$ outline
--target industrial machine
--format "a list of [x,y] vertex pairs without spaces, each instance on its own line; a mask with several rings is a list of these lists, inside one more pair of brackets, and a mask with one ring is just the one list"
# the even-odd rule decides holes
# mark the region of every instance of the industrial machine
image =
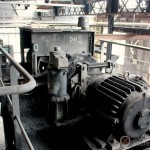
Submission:
[[[70,136],[67,140],[64,140],[66,135],[71,134],[74,130],[82,140],[79,145],[74,139],[74,146],[65,148],[66,149],[122,149],[143,148],[150,139],[149,131],[150,125],[150,85],[141,77],[136,75],[132,77],[128,72],[124,74],[115,74],[111,72],[114,65],[110,60],[102,63],[97,63],[93,56],[94,52],[94,32],[85,30],[57,30],[41,29],[21,28],[21,52],[22,60],[21,65],[36,79],[37,83],[45,83],[43,84],[37,84],[40,93],[48,93],[44,95],[46,100],[44,105],[47,113],[47,117],[43,117],[42,110],[42,105],[38,105],[37,109],[35,104],[39,103],[36,99],[33,103],[29,98],[27,106],[21,106],[24,110],[31,111],[29,115],[24,114],[25,118],[23,122],[31,140],[34,143],[32,148],[31,144],[27,138],[27,141],[30,147],[23,146],[19,149],[34,149],[34,145],[38,149],[50,149],[52,148],[38,145],[40,138],[42,141],[45,136],[48,143],[54,145],[49,141],[56,139],[56,144],[53,149],[62,149],[63,146],[59,143],[59,136],[61,142],[68,143]],[[39,135],[39,125],[42,129],[50,128],[54,131],[44,133],[44,136]],[[15,144],[18,150],[21,138],[16,137]],[[37,112],[40,114],[37,118],[31,116]],[[48,120],[48,123],[43,123],[41,117],[44,120]],[[101,70],[109,68],[105,73]],[[23,52],[28,49],[27,55]],[[20,121],[17,116],[18,123],[20,123]],[[14,128],[17,126],[14,122]],[[21,145],[25,145],[23,141]],[[31,110],[36,108],[36,110],[32,111]],[[26,131],[22,130],[23,134]],[[15,137],[13,135],[12,138],[10,141]],[[31,92],[34,93],[35,89]],[[26,105],[24,102],[22,105]],[[142,147],[141,144],[145,144]],[[42,97],[40,97],[41,102]]]

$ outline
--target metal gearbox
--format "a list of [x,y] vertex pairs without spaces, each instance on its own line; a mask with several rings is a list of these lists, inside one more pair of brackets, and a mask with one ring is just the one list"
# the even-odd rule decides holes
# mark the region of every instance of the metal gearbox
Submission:
[[37,77],[47,74],[46,70],[47,66],[49,60],[48,59],[50,51],[54,51],[53,50],[55,46],[59,46],[64,50],[66,54],[72,54],[86,52],[91,53],[93,56],[94,50],[94,32],[92,31],[82,30],[78,30],[70,29],[72,30],[52,29],[41,29],[43,28],[38,29],[26,27],[27,28],[20,28],[20,32],[21,52],[21,63],[28,71],[30,73],[34,76]]

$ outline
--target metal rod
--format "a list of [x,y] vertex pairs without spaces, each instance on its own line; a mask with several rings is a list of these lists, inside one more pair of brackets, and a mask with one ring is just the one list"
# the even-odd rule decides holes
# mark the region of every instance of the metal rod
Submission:
[[27,142],[30,149],[30,150],[34,150],[34,148],[25,130],[23,126],[19,117],[17,116],[16,115],[14,119],[16,119],[18,123],[23,134],[25,138],[25,139]]
[[135,48],[143,50],[150,51],[150,48],[141,46],[133,45],[129,44],[125,44],[117,42],[105,40],[99,40],[105,42],[110,42],[110,43],[119,45],[124,46]]
[[[100,39],[105,40],[149,40],[150,39],[150,35],[145,35],[137,34],[139,35],[135,34],[98,34],[100,35],[95,35],[96,39],[102,40]],[[98,46],[97,44],[96,46]]]
[[16,69],[28,82],[24,84],[20,85],[10,86],[4,87],[0,87],[0,96],[7,95],[17,94],[21,94],[27,92],[28,92],[35,88],[36,84],[35,80],[34,79],[20,64],[14,60],[14,58],[3,49],[1,45],[0,46],[0,50],[11,63]]
[[[41,21],[35,20],[38,18],[36,17],[29,19],[28,17],[28,20],[23,20],[23,18],[17,19],[13,18],[15,19],[12,20],[11,21],[9,16],[8,19],[6,15],[5,17],[5,28],[8,27],[13,27],[15,24],[16,26],[14,27],[18,26],[25,26],[25,25],[29,26],[29,24],[38,25],[46,24],[50,26],[50,25],[55,26],[76,26],[77,28],[77,24],[76,23],[60,22],[55,22],[55,23],[51,21]],[[115,22],[115,26],[113,27],[121,28],[122,26],[127,27],[133,27],[133,23],[127,22],[123,23]],[[98,23],[93,22],[93,23],[88,24],[92,27],[107,27],[108,25],[108,23],[106,22],[96,22]],[[142,29],[147,27],[150,24],[146,23],[134,23],[134,27],[136,28],[137,27],[142,28]],[[0,18],[0,24],[2,24],[4,23],[1,17]],[[42,16],[43,19],[46,16]],[[1,25],[0,27],[0,28],[4,26]]]
[[51,2],[71,2],[73,0],[51,0]]
[[10,2],[2,1],[4,2],[0,1],[0,4],[10,4],[23,5],[30,5],[43,6],[50,6],[63,7],[77,7],[84,8],[85,6],[84,5],[80,5],[68,4],[63,4],[49,3],[40,3],[26,2]]
[[[112,34],[113,33],[114,21],[114,16],[110,15],[108,15],[108,34]],[[108,42],[107,45],[107,49],[106,60],[111,60],[112,48],[112,43]],[[108,6],[107,11],[108,13],[112,13],[113,11],[112,7],[113,9],[113,0],[109,0],[107,3],[107,8]]]
[[18,14],[16,10],[16,9],[12,3],[11,5],[16,15],[18,16]]
[[104,63],[92,63],[88,64],[89,68],[98,68],[109,67],[109,64],[106,62],[102,62]]
[[[7,98],[11,106],[12,106],[12,102],[9,95],[7,95]],[[3,87],[5,86],[1,78],[0,81]]]

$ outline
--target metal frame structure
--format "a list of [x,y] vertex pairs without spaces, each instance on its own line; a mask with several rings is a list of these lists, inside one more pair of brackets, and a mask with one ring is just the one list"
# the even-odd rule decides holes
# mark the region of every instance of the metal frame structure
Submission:
[[150,48],[146,47],[140,46],[129,44],[125,44],[113,41],[107,40],[101,40],[99,41],[106,42],[110,42],[112,44],[116,44],[121,46],[125,46],[129,47],[143,50],[148,51],[150,51]]
[[13,94],[19,94],[27,92],[33,89],[36,85],[36,83],[33,77],[22,67],[21,66],[20,64],[15,61],[13,57],[6,52],[2,47],[3,46],[0,46],[0,50],[7,58],[12,64],[19,72],[28,82],[22,85],[9,86],[5,87],[0,87],[0,96],[8,95]]
[[[108,35],[97,36],[97,38],[106,38],[110,37],[110,39],[115,36],[118,40],[118,35],[112,35],[113,31],[119,31],[136,33],[145,34],[150,34],[150,30],[141,29],[137,28],[130,28],[114,27],[114,15],[119,14],[126,13],[131,13],[133,14],[138,12],[145,13],[148,11],[143,4],[144,0],[135,0],[135,7],[131,8],[127,7],[130,1],[128,0],[115,0],[116,5],[114,9],[113,5],[114,7],[114,0],[109,0],[109,4],[107,0],[100,0],[94,1],[96,0],[93,1],[89,1],[86,3],[82,5],[58,4],[37,4],[39,5],[43,5],[53,7],[53,13],[52,15],[64,16],[81,15],[94,15],[99,14],[97,15],[106,14],[108,17]],[[19,104],[18,94],[30,91],[31,90],[36,86],[35,80],[17,63],[14,60],[10,55],[6,53],[2,47],[0,45],[0,51],[10,60],[13,65],[25,78],[29,82],[23,85],[13,85],[17,83],[17,78],[15,78],[12,82],[12,86],[6,87],[5,88],[3,83],[0,83],[4,86],[0,87],[0,96],[6,95],[9,102],[13,109],[14,127],[17,129],[19,126],[19,133],[21,133],[22,132],[29,147],[32,150],[34,149],[26,133],[19,117],[19,115],[20,117],[18,104]],[[150,51],[150,49],[149,48],[128,44],[121,44],[119,43],[106,40],[100,40],[100,41],[108,43],[107,48],[107,60],[111,60],[112,54],[112,44],[117,44],[130,47],[141,49],[145,50]],[[135,35],[120,35],[123,40],[127,39],[128,38],[133,39],[131,38],[142,39],[149,39],[149,36]],[[16,76],[16,72],[13,67],[11,71],[11,76]],[[102,63],[98,65],[100,65],[103,67],[109,67],[108,63]],[[13,93],[12,100],[11,102],[9,95]],[[145,141],[140,142],[144,144]],[[11,4],[13,6],[11,2],[7,4]],[[23,3],[24,6],[27,3]],[[13,4],[17,4],[18,3],[13,3]],[[2,3],[4,2],[0,2],[0,4]],[[149,141],[149,136],[148,139]]]
[[[59,8],[59,12],[58,15],[63,15],[67,16],[74,15],[98,15],[105,14],[109,15],[107,14],[111,12],[108,12],[109,3],[111,0],[93,0],[89,1],[88,1],[83,4],[85,6],[84,8],[72,9],[68,7]],[[127,0],[114,0],[113,3],[113,10],[115,10],[111,13],[116,13],[120,14],[125,13],[136,13],[143,12],[141,13],[149,12],[149,3],[147,1],[143,0],[131,0],[133,1]]]
[[[4,84],[2,80],[0,79],[1,86],[0,89],[0,96],[8,96],[2,101],[6,104],[7,103],[3,101],[7,101],[6,100],[9,102],[9,106],[11,106],[12,110],[12,117],[11,115],[14,125],[15,142],[16,140],[17,142],[15,143],[16,145],[16,149],[20,150],[20,142],[17,141],[22,137],[19,136],[23,135],[28,145],[29,149],[34,150],[34,149],[29,139],[21,122],[20,117],[19,99],[18,94],[24,93],[32,90],[36,85],[36,83],[33,77],[18,63],[14,60],[12,56],[5,51],[6,50],[1,47],[3,46],[0,46],[0,50],[4,56],[8,59],[13,66],[11,66],[10,71],[11,82],[11,86],[4,86]],[[17,80],[17,74],[16,70],[26,79],[27,83],[20,85],[18,85]],[[9,95],[12,95],[12,97],[11,99]],[[22,131],[22,135],[21,133]]]
[[[79,4],[73,4],[55,3],[41,3],[23,2],[0,2],[0,4],[10,4],[14,7],[13,5],[29,5],[46,6],[50,6],[46,8],[48,9],[52,9],[53,10],[53,14],[51,15],[55,14],[56,16],[56,9],[54,8],[57,8],[57,15],[59,16],[63,16],[82,15],[100,15],[105,13],[109,13],[108,9],[110,0],[90,0],[82,3],[81,4],[79,0]],[[143,12],[141,13],[149,12],[150,10],[149,2],[145,0],[131,0],[133,1],[127,0],[114,0],[113,3],[113,12],[111,13],[120,13],[118,14],[125,13],[138,13]],[[46,9],[45,7],[44,9]],[[14,10],[15,12],[15,9]]]
[[[5,2],[0,2],[0,5],[5,4],[12,5],[13,9],[17,16],[17,9],[19,8],[18,5],[25,5],[23,6],[30,5],[36,5],[37,7],[36,11],[37,13],[37,18],[41,20],[39,21],[35,20],[28,20],[29,25],[31,22],[42,23],[43,23],[42,19],[41,18],[43,17],[44,19],[44,15],[45,14],[41,13],[47,11],[48,15],[48,17],[63,16],[71,16],[92,15],[97,15],[97,20],[100,20],[100,22],[107,21],[106,20],[107,17],[108,19],[108,23],[109,33],[112,33],[113,30],[119,31],[128,32],[129,30],[134,33],[139,33],[143,32],[147,33],[148,32],[143,29],[126,29],[122,28],[123,24],[122,26],[117,26],[114,21],[121,21],[121,19],[126,18],[130,19],[130,23],[134,23],[133,24],[132,28],[137,22],[135,23],[136,19],[140,19],[149,18],[150,6],[150,2],[146,0],[131,0],[133,1],[127,0],[90,0],[83,2],[79,1],[77,5],[74,1],[74,4],[54,3],[42,3],[22,2],[9,2],[3,1]],[[21,24],[25,25],[25,23],[22,19],[21,21],[17,20],[16,21],[12,23],[19,23],[18,27]],[[5,24],[7,24],[10,22],[7,20],[5,20]],[[50,24],[50,22],[43,22],[45,23]],[[140,24],[139,22],[139,26],[140,28]],[[128,19],[127,22],[129,22]],[[103,20],[101,21],[102,18]],[[26,22],[27,24],[27,19]],[[105,25],[100,25],[103,26]]]

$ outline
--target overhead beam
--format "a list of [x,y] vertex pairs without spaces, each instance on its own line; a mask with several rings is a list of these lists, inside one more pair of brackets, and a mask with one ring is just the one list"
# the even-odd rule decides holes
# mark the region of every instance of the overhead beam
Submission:
[[104,1],[106,0],[87,0],[87,3],[92,3],[97,2]]
[[77,7],[84,8],[84,5],[80,5],[68,4],[63,4],[49,3],[39,3],[33,2],[35,3],[31,2],[15,2],[17,1],[13,2],[15,1],[11,2],[0,1],[0,4],[8,4],[21,5],[30,5],[43,6],[49,6],[62,7]]

